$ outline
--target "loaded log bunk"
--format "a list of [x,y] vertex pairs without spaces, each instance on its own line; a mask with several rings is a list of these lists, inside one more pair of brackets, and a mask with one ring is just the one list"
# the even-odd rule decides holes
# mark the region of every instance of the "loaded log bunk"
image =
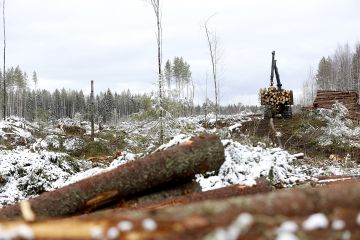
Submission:
[[[283,118],[288,119],[292,118],[292,109],[291,105],[293,105],[293,92],[290,90],[286,90],[282,89],[282,85],[280,79],[280,77],[275,58],[275,51],[273,51],[272,54],[271,72],[270,79],[270,87],[260,90],[260,101],[262,106],[264,106],[264,119],[273,118],[276,116],[280,116]],[[277,83],[277,87],[274,87],[274,72],[276,79]]]

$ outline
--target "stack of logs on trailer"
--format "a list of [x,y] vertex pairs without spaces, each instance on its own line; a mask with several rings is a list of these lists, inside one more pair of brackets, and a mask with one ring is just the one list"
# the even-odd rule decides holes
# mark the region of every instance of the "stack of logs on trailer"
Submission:
[[349,115],[348,117],[353,120],[360,121],[360,106],[358,103],[358,94],[354,91],[336,91],[322,90],[318,90],[313,105],[314,108],[328,108],[328,109],[332,108],[334,103],[337,101],[343,103],[349,111]]
[[261,105],[269,105],[273,107],[274,108],[278,108],[282,105],[291,105],[292,103],[292,93],[291,91],[281,90],[283,91],[278,91],[275,87],[271,86],[269,88],[265,89],[261,89],[260,92]]

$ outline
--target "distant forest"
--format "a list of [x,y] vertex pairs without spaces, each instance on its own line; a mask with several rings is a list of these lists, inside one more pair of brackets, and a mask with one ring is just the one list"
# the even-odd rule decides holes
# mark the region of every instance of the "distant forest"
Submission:
[[320,60],[316,71],[310,70],[307,80],[304,82],[303,89],[304,100],[302,104],[307,105],[312,103],[316,95],[316,90],[324,90],[355,91],[360,95],[360,43],[357,43],[353,52],[348,44],[339,45],[333,54],[326,57],[322,57]]
[[[7,116],[13,115],[24,118],[30,121],[38,120],[43,121],[49,121],[67,117],[72,118],[76,117],[82,120],[89,120],[90,110],[90,93],[85,93],[82,91],[69,90],[62,88],[51,92],[47,90],[37,88],[38,80],[37,74],[35,70],[30,78],[19,66],[8,68],[6,72],[7,92]],[[100,93],[95,96],[96,121],[108,124],[114,124],[127,118],[132,117],[140,119],[158,118],[157,112],[156,93],[142,94],[135,94],[127,90],[119,93],[108,90]],[[175,117],[204,114],[205,112],[209,113],[213,111],[214,104],[209,100],[201,106],[193,104],[193,98],[189,95],[195,90],[189,90],[189,65],[181,63],[185,66],[187,74],[183,74],[184,82],[179,74],[174,76],[169,73],[169,66],[167,66],[167,75],[166,80],[168,88],[167,94],[164,102],[168,115]],[[239,103],[226,106],[222,106],[220,110],[222,114],[233,114],[249,108]],[[256,107],[249,107],[254,111],[259,109]],[[3,107],[3,98],[0,98],[0,103]],[[171,79],[175,80],[172,88]],[[1,72],[1,82],[4,80]],[[177,59],[175,60],[180,62],[183,60]],[[172,64],[169,60],[167,64]]]

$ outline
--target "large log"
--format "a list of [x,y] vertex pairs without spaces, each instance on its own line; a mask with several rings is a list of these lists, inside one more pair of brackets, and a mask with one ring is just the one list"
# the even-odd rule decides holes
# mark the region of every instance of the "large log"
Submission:
[[161,186],[161,189],[151,189],[148,191],[142,192],[138,194],[122,199],[119,201],[112,203],[105,208],[122,208],[126,209],[133,208],[138,208],[145,205],[152,204],[155,202],[159,202],[166,201],[166,199],[170,199],[187,195],[195,193],[201,192],[201,187],[199,183],[195,181],[190,181],[192,182],[182,183],[177,185],[171,184],[168,186]]
[[[209,135],[202,135],[204,136],[194,137],[184,143],[174,146],[163,151],[157,152],[138,160],[127,163],[112,170],[94,176],[51,192],[47,192],[29,201],[32,209],[38,219],[53,217],[67,216],[89,211],[98,207],[115,199],[119,199],[172,182],[177,182],[188,181],[194,178],[195,174],[217,171],[224,162],[224,148],[220,140],[217,136]],[[0,219],[9,219],[21,217],[20,203],[0,209]]]
[[282,233],[278,229],[282,223],[291,221],[293,227],[282,228],[289,234],[295,235],[300,239],[342,239],[343,234],[351,235],[351,239],[360,239],[360,183],[341,185],[333,185],[332,187],[280,190],[266,194],[262,194],[246,197],[237,197],[224,200],[210,201],[149,211],[132,211],[126,212],[119,210],[105,211],[68,219],[35,222],[29,224],[19,221],[15,222],[1,221],[2,231],[18,233],[25,230],[35,239],[169,239],[274,239]]
[[256,185],[252,186],[234,185],[213,190],[202,192],[197,192],[181,196],[169,198],[159,201],[155,201],[137,205],[131,207],[132,209],[143,210],[158,209],[173,206],[182,205],[208,200],[214,200],[225,199],[230,197],[250,195],[255,194],[268,192],[272,190],[272,186],[270,182],[264,178],[256,179]]

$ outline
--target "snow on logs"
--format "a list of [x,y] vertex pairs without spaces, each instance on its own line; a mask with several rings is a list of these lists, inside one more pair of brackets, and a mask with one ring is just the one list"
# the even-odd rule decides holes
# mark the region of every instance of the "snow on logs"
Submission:
[[330,187],[314,188],[304,188],[280,190],[265,194],[228,198],[224,200],[202,201],[196,203],[146,211],[124,211],[120,209],[104,211],[65,219],[42,221],[38,221],[28,224],[21,221],[1,221],[2,231],[17,231],[21,227],[27,230],[28,234],[35,239],[166,239],[360,239],[360,183],[342,185],[334,185]]
[[[220,140],[217,136],[209,135],[203,135],[198,137],[194,137],[187,141],[169,148],[163,151],[156,152],[141,159],[127,163],[116,168],[88,178],[54,191],[44,193],[39,196],[29,200],[32,209],[36,216],[36,219],[44,219],[54,217],[68,216],[84,212],[88,212],[114,200],[118,200],[125,197],[172,182],[181,182],[188,181],[194,178],[195,174],[218,171],[224,161],[224,148]],[[19,202],[18,204],[7,206],[0,209],[0,219],[12,219],[21,218],[22,214]]]

